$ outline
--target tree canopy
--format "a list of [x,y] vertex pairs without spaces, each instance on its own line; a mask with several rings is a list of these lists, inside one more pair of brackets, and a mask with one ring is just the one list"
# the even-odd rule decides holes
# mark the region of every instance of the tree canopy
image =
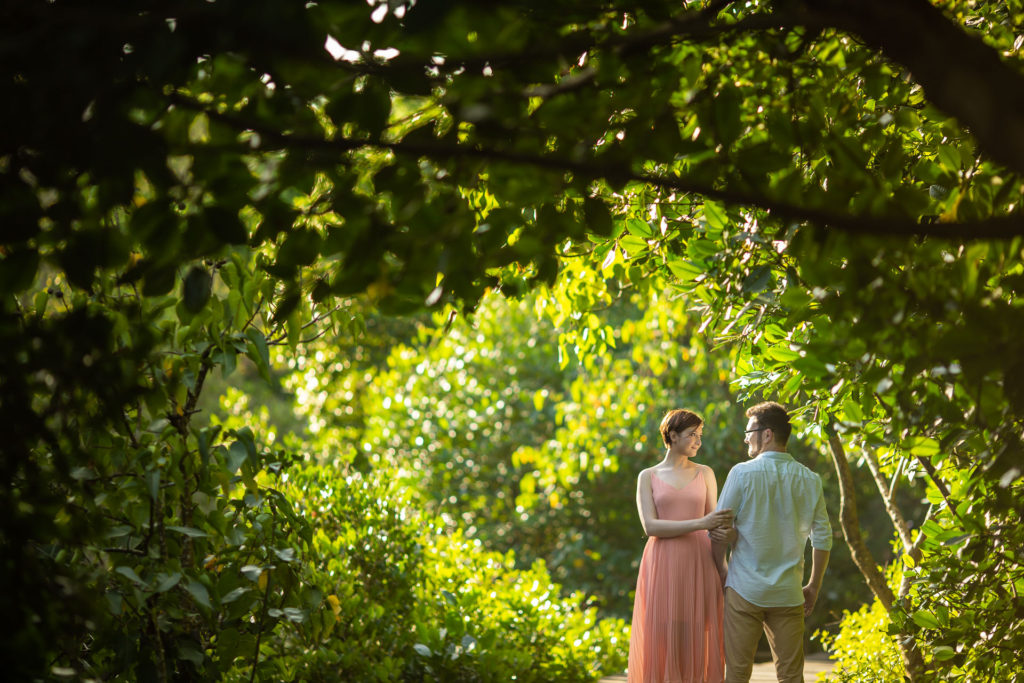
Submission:
[[[154,633],[144,658],[167,671],[156,602],[174,588],[210,619],[244,584],[218,586],[194,547],[207,534],[267,535],[260,562],[291,566],[267,521],[289,513],[262,472],[285,472],[290,455],[243,428],[198,427],[192,419],[211,370],[230,372],[244,355],[270,380],[272,349],[300,346],[325,335],[352,340],[366,333],[366,313],[468,315],[490,289],[513,295],[547,285],[539,304],[562,333],[563,362],[604,363],[624,332],[591,313],[635,292],[683,301],[699,319],[698,340],[732,354],[734,387],[746,396],[776,398],[796,408],[803,435],[831,452],[843,487],[842,520],[855,559],[899,634],[909,674],[919,680],[939,663],[954,677],[1007,675],[1024,640],[1020,619],[1022,579],[1019,513],[1024,449],[1022,182],[1024,147],[1023,3],[1019,2],[862,0],[547,2],[386,1],[113,3],[13,0],[0,9],[0,211],[0,340],[0,409],[8,429],[2,448],[3,583],[20,602],[3,606],[19,636],[6,644],[55,661],[49,634],[86,632],[97,607],[88,587],[115,580],[140,591],[132,608]],[[859,538],[850,460],[869,469],[893,521],[906,569],[894,592]],[[252,608],[285,621],[321,598],[299,593]],[[895,491],[921,485],[930,504],[926,519],[905,519]],[[204,667],[204,635],[177,650]],[[163,573],[143,577],[121,559],[156,562]],[[119,615],[124,588],[103,593]],[[223,525],[234,490],[235,520]],[[47,596],[62,590],[67,610]],[[158,565],[174,555],[184,569]]]

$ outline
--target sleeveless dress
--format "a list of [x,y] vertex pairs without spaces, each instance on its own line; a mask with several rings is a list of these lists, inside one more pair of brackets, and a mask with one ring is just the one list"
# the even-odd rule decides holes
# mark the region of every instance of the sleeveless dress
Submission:
[[[723,591],[711,552],[710,539],[705,531],[698,531],[671,538],[649,537],[640,564],[635,597],[628,664],[628,683],[722,683],[724,676],[723,619]],[[667,520],[686,520],[704,517],[707,491],[701,474],[679,489],[659,479],[652,471],[651,482],[657,518]]]

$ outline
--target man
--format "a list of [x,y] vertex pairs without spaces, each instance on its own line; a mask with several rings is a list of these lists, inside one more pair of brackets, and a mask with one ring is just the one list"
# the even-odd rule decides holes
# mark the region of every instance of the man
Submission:
[[[724,642],[727,683],[746,683],[750,679],[754,657],[762,628],[767,636],[780,683],[803,683],[803,654],[804,617],[811,613],[819,592],[833,541],[820,478],[786,452],[791,428],[786,410],[776,402],[765,402],[748,409],[745,440],[751,460],[737,465],[730,471],[718,501],[718,508],[734,510],[734,529],[712,531],[714,557],[725,580]],[[811,577],[802,588],[806,540],[810,538],[813,550]],[[734,543],[727,568],[725,561],[726,548]]]

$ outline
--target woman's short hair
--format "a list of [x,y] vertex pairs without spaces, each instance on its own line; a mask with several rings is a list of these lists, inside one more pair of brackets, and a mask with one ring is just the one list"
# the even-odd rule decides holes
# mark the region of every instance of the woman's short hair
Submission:
[[666,414],[661,422],[659,430],[661,434],[666,447],[671,446],[671,441],[669,435],[672,432],[680,432],[694,426],[698,426],[703,424],[703,419],[697,414],[685,409],[676,409],[670,411]]
[[746,410],[747,418],[755,418],[759,427],[771,429],[778,442],[783,445],[787,443],[791,433],[791,427],[788,414],[783,406],[775,402],[762,402]]

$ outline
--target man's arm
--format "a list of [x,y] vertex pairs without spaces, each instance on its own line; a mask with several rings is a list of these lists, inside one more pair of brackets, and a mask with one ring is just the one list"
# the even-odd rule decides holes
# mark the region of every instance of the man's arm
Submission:
[[812,564],[811,575],[807,585],[803,587],[804,605],[804,616],[809,616],[813,609],[815,604],[823,581],[824,575],[830,556],[830,551],[814,548],[812,551]]
[[[723,587],[726,581],[728,572],[728,566],[726,558],[726,551],[728,543],[717,541],[712,535],[712,553],[715,565],[720,577]],[[735,529],[731,529],[731,530],[735,536]]]
[[[708,531],[712,544],[712,556],[724,587],[727,578],[728,568],[726,557],[727,551],[736,540],[737,532],[734,524],[727,527],[721,527]],[[718,506],[727,505],[734,506],[735,488],[735,479],[730,471],[722,490],[722,495],[717,502]]]
[[819,476],[817,482],[817,496],[810,537],[812,548],[812,566],[810,579],[803,589],[805,616],[809,615],[815,605],[829,559],[832,542],[832,536],[831,527],[825,504],[822,484]]

